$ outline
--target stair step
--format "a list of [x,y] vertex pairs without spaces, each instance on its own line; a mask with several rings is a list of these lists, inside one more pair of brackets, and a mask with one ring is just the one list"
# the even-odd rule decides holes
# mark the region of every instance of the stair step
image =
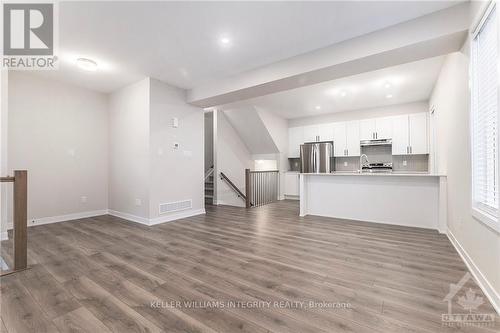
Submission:
[[209,198],[213,199],[214,196],[213,195],[209,195],[205,194],[205,199]]

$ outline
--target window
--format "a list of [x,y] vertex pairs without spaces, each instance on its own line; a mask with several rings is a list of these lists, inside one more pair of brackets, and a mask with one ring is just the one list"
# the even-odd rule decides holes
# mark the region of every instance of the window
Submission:
[[494,224],[498,231],[499,196],[498,143],[499,136],[498,125],[499,121],[498,110],[499,101],[498,86],[498,72],[497,68],[498,58],[498,31],[496,7],[494,2],[488,9],[475,32],[471,45],[471,78],[472,142],[472,178],[473,190],[472,197],[473,215],[490,225]]

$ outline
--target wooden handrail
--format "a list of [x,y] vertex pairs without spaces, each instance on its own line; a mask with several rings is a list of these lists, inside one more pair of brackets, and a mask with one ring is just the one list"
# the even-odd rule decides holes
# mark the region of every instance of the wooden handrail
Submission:
[[3,275],[10,274],[27,268],[27,170],[14,170],[14,177],[1,177],[1,182],[13,182],[14,209],[13,214],[13,218],[14,226],[13,224],[14,256],[14,265],[13,270],[1,273]]
[[[269,170],[265,171],[250,171],[250,173],[277,173],[280,171],[278,170]],[[250,169],[245,169],[248,170]]]
[[238,196],[242,198],[242,199],[246,201],[246,197],[230,179],[222,172],[220,172],[221,179],[225,180],[236,193],[237,191]]
[[6,177],[0,177],[0,182],[13,182],[15,181],[15,177],[8,176]]

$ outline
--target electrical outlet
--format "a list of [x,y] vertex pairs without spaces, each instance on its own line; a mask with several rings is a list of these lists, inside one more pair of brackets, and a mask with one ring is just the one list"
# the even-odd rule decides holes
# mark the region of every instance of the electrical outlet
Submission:
[[87,201],[87,196],[81,196],[81,203],[86,203]]
[[141,206],[142,204],[142,200],[138,198],[136,198],[135,201],[135,205],[137,206]]
[[407,161],[405,160],[403,160],[403,166],[407,166]]
[[344,162],[344,167],[347,167],[348,166],[348,162]]

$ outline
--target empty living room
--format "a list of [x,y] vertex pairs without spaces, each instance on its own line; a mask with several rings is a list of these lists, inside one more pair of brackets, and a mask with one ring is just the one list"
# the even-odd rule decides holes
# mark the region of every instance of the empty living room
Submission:
[[500,332],[500,150],[500,8],[497,0],[317,1],[109,1],[6,0],[1,2],[0,142],[0,333],[55,332],[294,332],[301,333]]

